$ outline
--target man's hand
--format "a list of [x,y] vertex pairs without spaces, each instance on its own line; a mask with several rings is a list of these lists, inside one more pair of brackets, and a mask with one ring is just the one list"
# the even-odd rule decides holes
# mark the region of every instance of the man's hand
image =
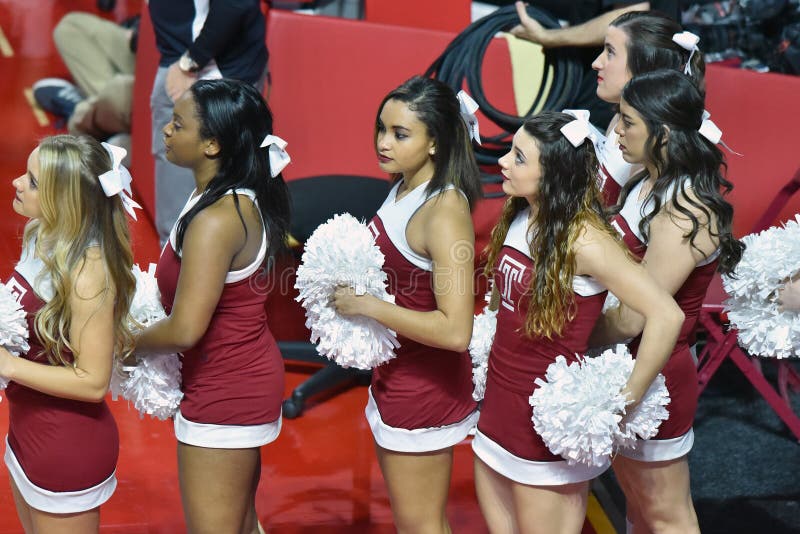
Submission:
[[548,47],[548,30],[537,21],[528,15],[525,2],[517,1],[515,5],[521,23],[511,29],[509,33],[519,38],[527,40],[540,45],[544,47]]
[[191,85],[197,81],[197,76],[193,73],[187,73],[180,69],[178,60],[168,67],[165,83],[165,90],[174,103]]

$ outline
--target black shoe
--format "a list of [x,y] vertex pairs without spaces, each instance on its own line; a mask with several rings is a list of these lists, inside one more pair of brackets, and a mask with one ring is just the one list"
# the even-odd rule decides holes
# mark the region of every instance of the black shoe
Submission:
[[113,11],[116,5],[116,0],[97,0],[97,8],[101,11],[108,12]]
[[32,87],[34,100],[45,110],[63,118],[69,118],[72,114],[77,104],[85,99],[83,95],[76,86],[65,80],[57,78],[46,78],[38,81]]

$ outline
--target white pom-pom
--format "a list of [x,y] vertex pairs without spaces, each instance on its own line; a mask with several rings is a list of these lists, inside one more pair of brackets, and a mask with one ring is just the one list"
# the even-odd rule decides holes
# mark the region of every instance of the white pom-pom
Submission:
[[609,291],[607,294],[602,310],[603,313],[607,312],[607,311],[620,306],[621,304],[618,298],[614,294]]
[[[636,407],[626,413],[613,437],[615,448],[627,448],[635,445],[637,439],[650,439],[656,435],[662,421],[666,420],[669,414],[666,408],[670,401],[670,397],[665,382],[665,377],[659,373],[651,384],[641,401]],[[590,363],[587,372],[594,372],[607,373],[615,377],[617,382],[623,387],[633,370],[635,361],[631,356],[625,345],[618,345],[613,349],[605,351],[597,362]]]
[[394,296],[386,292],[387,275],[382,270],[384,257],[374,242],[374,237],[365,224],[359,222],[351,215],[347,213],[335,216],[317,228],[306,242],[301,264],[298,268],[295,287],[300,291],[296,300],[301,302],[306,311],[306,325],[311,331],[311,341],[317,344],[317,352],[344,367],[354,367],[360,369],[371,369],[386,362],[395,357],[394,348],[400,346],[394,332],[373,319],[363,316],[344,317],[336,312],[330,301],[337,285],[349,285],[355,288],[356,294],[368,294],[388,302],[394,302]]
[[[6,348],[12,355],[17,356],[22,353],[26,353],[29,349],[28,338],[27,314],[12,292],[7,285],[0,284],[0,345]],[[0,376],[0,389],[5,389],[8,384],[8,380]]]
[[161,303],[160,294],[155,276],[156,264],[150,263],[147,271],[142,271],[138,264],[133,265],[132,271],[136,280],[136,289],[131,302],[130,311],[130,316],[143,326],[147,327],[166,317],[166,314]]
[[747,235],[742,239],[746,248],[733,276],[723,276],[723,285],[730,298],[724,302],[731,325],[737,329],[739,343],[752,355],[779,358],[800,357],[800,313],[788,311],[778,312],[777,293],[787,279],[796,274],[800,268],[800,214],[795,219],[787,222],[783,227],[773,227],[756,234]]
[[[183,396],[180,389],[181,381],[181,363],[178,354],[158,354],[134,353],[136,365],[126,366],[116,360],[112,374],[110,388],[114,401],[120,396],[133,403],[142,416],[146,414],[164,420],[174,415]],[[160,300],[160,295],[155,277],[156,265],[151,263],[147,271],[143,271],[135,264],[132,271],[136,279],[136,290],[131,304],[130,315],[137,324],[130,324],[133,329],[150,326],[166,316]]]
[[469,351],[472,362],[473,370],[473,381],[474,385],[473,396],[474,400],[479,401],[483,399],[486,385],[486,380],[488,368],[488,360],[492,345],[495,333],[497,321],[497,310],[490,310],[488,306],[478,315],[474,316],[472,335],[469,345]]
[[553,454],[560,455],[571,465],[578,463],[600,466],[607,462],[615,448],[631,444],[637,435],[645,439],[653,436],[668,413],[663,408],[670,400],[662,379],[655,381],[637,408],[623,421],[627,400],[621,393],[633,368],[633,359],[622,344],[614,350],[607,350],[598,357],[569,363],[560,355],[546,370],[545,381],[538,377],[535,382],[537,386],[529,400],[533,408],[532,420],[536,431]]
[[124,366],[117,361],[112,374],[111,386],[112,396],[115,401],[118,395],[133,403],[134,407],[139,411],[141,416],[148,415],[164,421],[175,414],[184,394],[180,391],[181,379],[181,362],[176,354],[144,354],[136,353],[136,366]]

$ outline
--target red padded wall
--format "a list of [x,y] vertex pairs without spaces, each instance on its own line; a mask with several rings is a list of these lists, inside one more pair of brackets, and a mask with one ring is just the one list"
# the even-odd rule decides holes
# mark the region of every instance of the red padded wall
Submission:
[[152,87],[159,61],[159,54],[156,48],[154,34],[147,7],[142,9],[139,32],[132,109],[132,138],[131,169],[136,199],[143,207],[150,219],[154,220],[155,209],[154,186],[154,165],[151,150],[151,129],[150,96]]
[[[284,173],[288,179],[326,174],[349,174],[381,176],[372,144],[372,133],[378,105],[388,92],[413,75],[422,73],[455,37],[454,33],[298,14],[272,9],[267,31],[272,79],[270,105],[275,117],[275,133],[286,139],[293,160]],[[485,91],[496,105],[509,110],[515,109],[506,42],[498,39],[488,50],[484,71]],[[481,131],[488,134],[498,132],[485,118],[481,123]]]
[[398,1],[376,0],[365,0],[365,19],[371,22],[375,22],[403,26],[460,32],[470,24],[471,14],[471,0],[408,0]]
[[[455,33],[358,21],[308,16],[273,9],[269,14],[268,39],[273,84],[269,102],[275,115],[275,132],[288,140],[293,161],[284,174],[288,179],[327,174],[353,174],[381,177],[372,146],[372,130],[378,103],[387,92],[412,75],[423,72],[454,37]],[[707,108],[724,133],[723,139],[744,157],[727,154],[730,178],[736,186],[731,198],[736,210],[735,230],[738,235],[746,233],[777,191],[800,165],[800,151],[796,149],[800,133],[800,78],[773,74],[761,74],[712,65],[707,68]],[[153,201],[149,94],[158,59],[149,18],[145,9],[142,18],[133,111],[133,174],[137,195],[152,215]],[[509,110],[514,109],[509,62],[505,42],[497,39],[489,49],[483,74],[486,93],[494,104]],[[480,208],[476,216],[476,229],[483,240],[497,212],[497,202]],[[800,211],[800,197],[793,199],[780,215],[785,219]],[[486,119],[481,121],[482,132],[491,134],[497,131]]]
[[[733,231],[740,236],[747,233],[778,191],[793,175],[800,165],[800,78],[777,74],[765,74],[713,65],[707,67],[707,107],[712,119],[723,131],[723,140],[743,157],[732,154],[723,148],[729,167],[728,176],[735,186],[730,198],[735,210]],[[780,219],[784,221],[800,211],[800,195],[795,195],[781,213]]]

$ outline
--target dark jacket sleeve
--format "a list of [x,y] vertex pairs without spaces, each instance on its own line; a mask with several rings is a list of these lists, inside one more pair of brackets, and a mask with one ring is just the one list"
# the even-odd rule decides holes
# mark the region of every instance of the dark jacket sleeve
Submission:
[[[672,18],[679,23],[681,22],[681,4],[680,0],[649,0],[650,10],[658,11]],[[603,0],[604,7],[607,9],[619,8],[627,5],[639,3],[647,0]]]
[[190,47],[189,52],[190,57],[202,68],[228,46],[230,41],[239,37],[243,20],[252,10],[253,0],[210,0],[209,12],[201,32]]

